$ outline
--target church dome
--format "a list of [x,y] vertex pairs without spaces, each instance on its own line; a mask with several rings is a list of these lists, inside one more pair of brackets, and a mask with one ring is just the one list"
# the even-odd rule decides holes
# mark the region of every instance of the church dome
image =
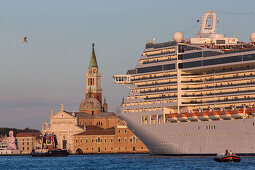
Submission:
[[100,110],[101,112],[101,103],[99,102],[100,101],[94,98],[88,98],[83,100],[82,101],[80,104],[80,109],[79,107],[80,112],[84,111],[93,110],[91,111]]

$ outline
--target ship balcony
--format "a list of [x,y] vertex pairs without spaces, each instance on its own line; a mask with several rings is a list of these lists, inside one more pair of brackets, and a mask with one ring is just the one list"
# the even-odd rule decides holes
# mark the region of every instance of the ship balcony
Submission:
[[231,99],[217,100],[203,101],[205,102],[201,101],[194,101],[186,102],[182,102],[182,104],[195,104],[193,105],[201,104],[205,104],[218,103],[222,103],[222,102],[226,103],[241,102],[246,102],[255,101],[255,97],[250,97],[248,96],[247,98],[243,98]]
[[198,77],[197,76],[203,77],[214,76],[214,75],[220,73],[218,74],[223,74],[238,73],[241,71],[254,71],[255,67],[245,67],[243,68],[238,68],[234,69],[236,68],[227,69],[223,68],[222,70],[210,71],[208,71],[204,74],[198,74],[182,73],[181,75],[186,78],[190,77],[191,76],[193,77],[194,76]]
[[149,93],[162,92],[173,91],[177,91],[176,87],[175,89],[165,88],[167,89],[155,90],[149,90],[147,91],[143,90],[145,91],[140,91],[140,93],[144,94]]
[[211,92],[207,94],[203,94],[187,95],[182,95],[182,97],[187,98],[199,98],[215,96],[214,97],[225,95],[223,96],[231,96],[233,94],[240,94],[245,95],[246,92],[248,96],[249,94],[250,96],[250,94],[255,92],[255,90],[246,90],[244,91],[239,91],[227,92],[215,93],[211,93]]
[[182,88],[182,90],[193,90],[198,91],[199,89],[199,91],[203,89],[215,89],[215,90],[228,88],[237,87],[253,86],[255,85],[255,82],[249,82],[247,83],[231,84],[223,85],[215,86],[201,87],[189,88],[191,87]]
[[156,80],[163,78],[168,78],[173,77],[174,79],[178,78],[176,76],[178,75],[174,74],[173,75],[169,75],[155,76],[146,77],[140,78],[135,78],[131,81],[136,82],[142,80],[147,80],[154,79],[158,79]]
[[115,75],[111,78],[113,78],[113,82],[117,84],[131,84],[131,78],[130,77],[132,76],[128,75]]
[[171,61],[175,61],[178,59],[176,58],[169,58],[171,59],[167,59],[159,60],[161,59],[156,60],[158,59],[151,61],[144,61],[143,64],[146,64],[157,63]]
[[249,74],[251,75],[239,76],[232,77],[218,78],[214,79],[200,80],[195,80],[191,79],[190,81],[182,81],[183,84],[197,83],[201,84],[201,82],[205,83],[209,83],[213,82],[218,83],[223,81],[223,82],[227,80],[229,81],[242,80],[250,79],[251,77],[255,77],[255,75]]
[[148,84],[136,85],[139,87],[145,87],[150,86],[163,85],[171,84],[175,84],[178,82],[176,81],[172,82],[168,82],[156,83],[152,83]]

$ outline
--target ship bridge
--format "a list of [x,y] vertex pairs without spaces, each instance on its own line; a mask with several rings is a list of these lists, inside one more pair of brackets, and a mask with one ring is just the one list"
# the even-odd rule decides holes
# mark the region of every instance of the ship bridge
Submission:
[[130,75],[114,75],[113,78],[113,82],[117,84],[131,84],[131,80]]

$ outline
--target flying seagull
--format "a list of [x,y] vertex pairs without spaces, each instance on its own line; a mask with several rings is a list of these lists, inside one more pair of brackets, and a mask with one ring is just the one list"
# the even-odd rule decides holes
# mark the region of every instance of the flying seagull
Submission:
[[26,43],[28,43],[27,38],[28,37],[24,37],[24,38],[23,42]]

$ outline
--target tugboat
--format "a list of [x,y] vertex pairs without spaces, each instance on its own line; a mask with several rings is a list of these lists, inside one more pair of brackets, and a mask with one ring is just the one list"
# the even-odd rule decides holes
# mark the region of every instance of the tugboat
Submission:
[[52,135],[48,135],[47,132],[45,135],[41,137],[41,147],[39,148],[33,149],[30,155],[33,157],[62,157],[70,155],[68,154],[70,153],[66,150],[64,150],[57,148],[58,143],[57,140],[56,135],[50,134]]
[[217,154],[217,155],[214,159],[215,161],[220,162],[239,162],[241,161],[240,157],[239,157],[235,154],[230,151],[229,153],[227,149],[226,152],[227,153]]

